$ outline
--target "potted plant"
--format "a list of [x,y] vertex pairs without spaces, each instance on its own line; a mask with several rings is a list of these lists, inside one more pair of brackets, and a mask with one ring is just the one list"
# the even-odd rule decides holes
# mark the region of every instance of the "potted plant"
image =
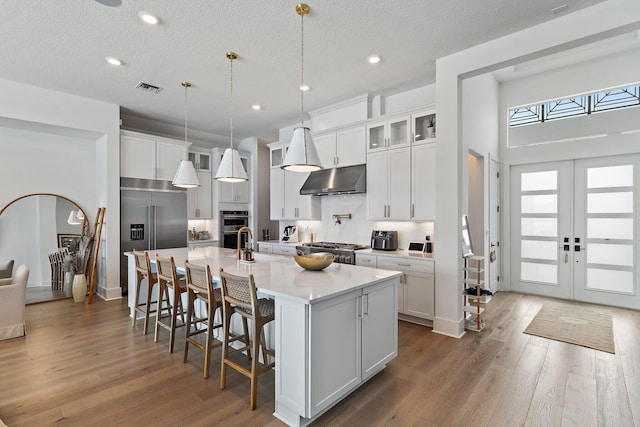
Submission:
[[427,118],[426,137],[429,138],[435,138],[435,115],[431,115]]

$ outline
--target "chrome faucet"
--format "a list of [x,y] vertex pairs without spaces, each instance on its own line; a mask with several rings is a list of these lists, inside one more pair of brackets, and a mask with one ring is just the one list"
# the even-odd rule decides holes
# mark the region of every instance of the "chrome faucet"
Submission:
[[242,251],[241,244],[241,233],[246,230],[248,233],[249,239],[253,239],[252,230],[247,226],[243,226],[238,230],[237,235],[237,259],[241,261],[241,249]]

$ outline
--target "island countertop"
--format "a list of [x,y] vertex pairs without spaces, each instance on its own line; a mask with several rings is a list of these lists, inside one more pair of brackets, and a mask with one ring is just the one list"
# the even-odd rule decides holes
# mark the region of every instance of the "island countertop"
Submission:
[[253,273],[258,292],[267,296],[295,299],[308,304],[312,304],[401,275],[400,272],[344,264],[334,263],[321,271],[308,271],[297,265],[292,257],[255,253],[256,262],[250,263],[236,260],[236,250],[215,247],[198,247],[194,248],[180,248],[149,251],[150,259],[154,263],[156,254],[166,257],[174,257],[178,271],[184,271],[185,260],[200,266],[209,265],[214,279],[219,280],[220,267],[229,273],[246,276]]

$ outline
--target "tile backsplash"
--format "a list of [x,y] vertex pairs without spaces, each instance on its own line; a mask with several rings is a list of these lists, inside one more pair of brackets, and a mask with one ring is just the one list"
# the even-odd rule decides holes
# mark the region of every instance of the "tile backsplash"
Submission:
[[[329,241],[355,243],[369,245],[372,230],[398,230],[399,249],[406,249],[411,241],[423,242],[426,235],[430,235],[432,242],[434,238],[434,222],[386,221],[371,221],[367,220],[366,194],[356,194],[352,195],[341,195],[323,196],[321,202],[321,220],[315,221],[280,221],[280,230],[287,225],[298,224],[299,236],[301,242],[309,241],[309,235],[313,232],[315,241]],[[331,216],[335,214],[352,214],[352,219],[341,219],[341,224],[337,224]]]

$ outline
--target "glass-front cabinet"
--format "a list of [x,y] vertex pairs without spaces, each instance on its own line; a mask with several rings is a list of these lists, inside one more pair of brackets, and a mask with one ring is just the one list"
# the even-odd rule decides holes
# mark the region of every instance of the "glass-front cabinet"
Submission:
[[409,146],[411,142],[410,137],[410,126],[411,124],[409,116],[402,116],[394,119],[390,119],[378,122],[374,122],[367,125],[367,151],[369,152],[387,149],[399,148]]
[[194,164],[195,169],[203,171],[211,171],[211,166],[210,161],[211,157],[210,154],[201,152],[189,151],[188,155],[188,159]]
[[412,114],[412,134],[414,143],[427,142],[435,142],[436,134],[436,115],[434,110],[430,110],[423,112]]

